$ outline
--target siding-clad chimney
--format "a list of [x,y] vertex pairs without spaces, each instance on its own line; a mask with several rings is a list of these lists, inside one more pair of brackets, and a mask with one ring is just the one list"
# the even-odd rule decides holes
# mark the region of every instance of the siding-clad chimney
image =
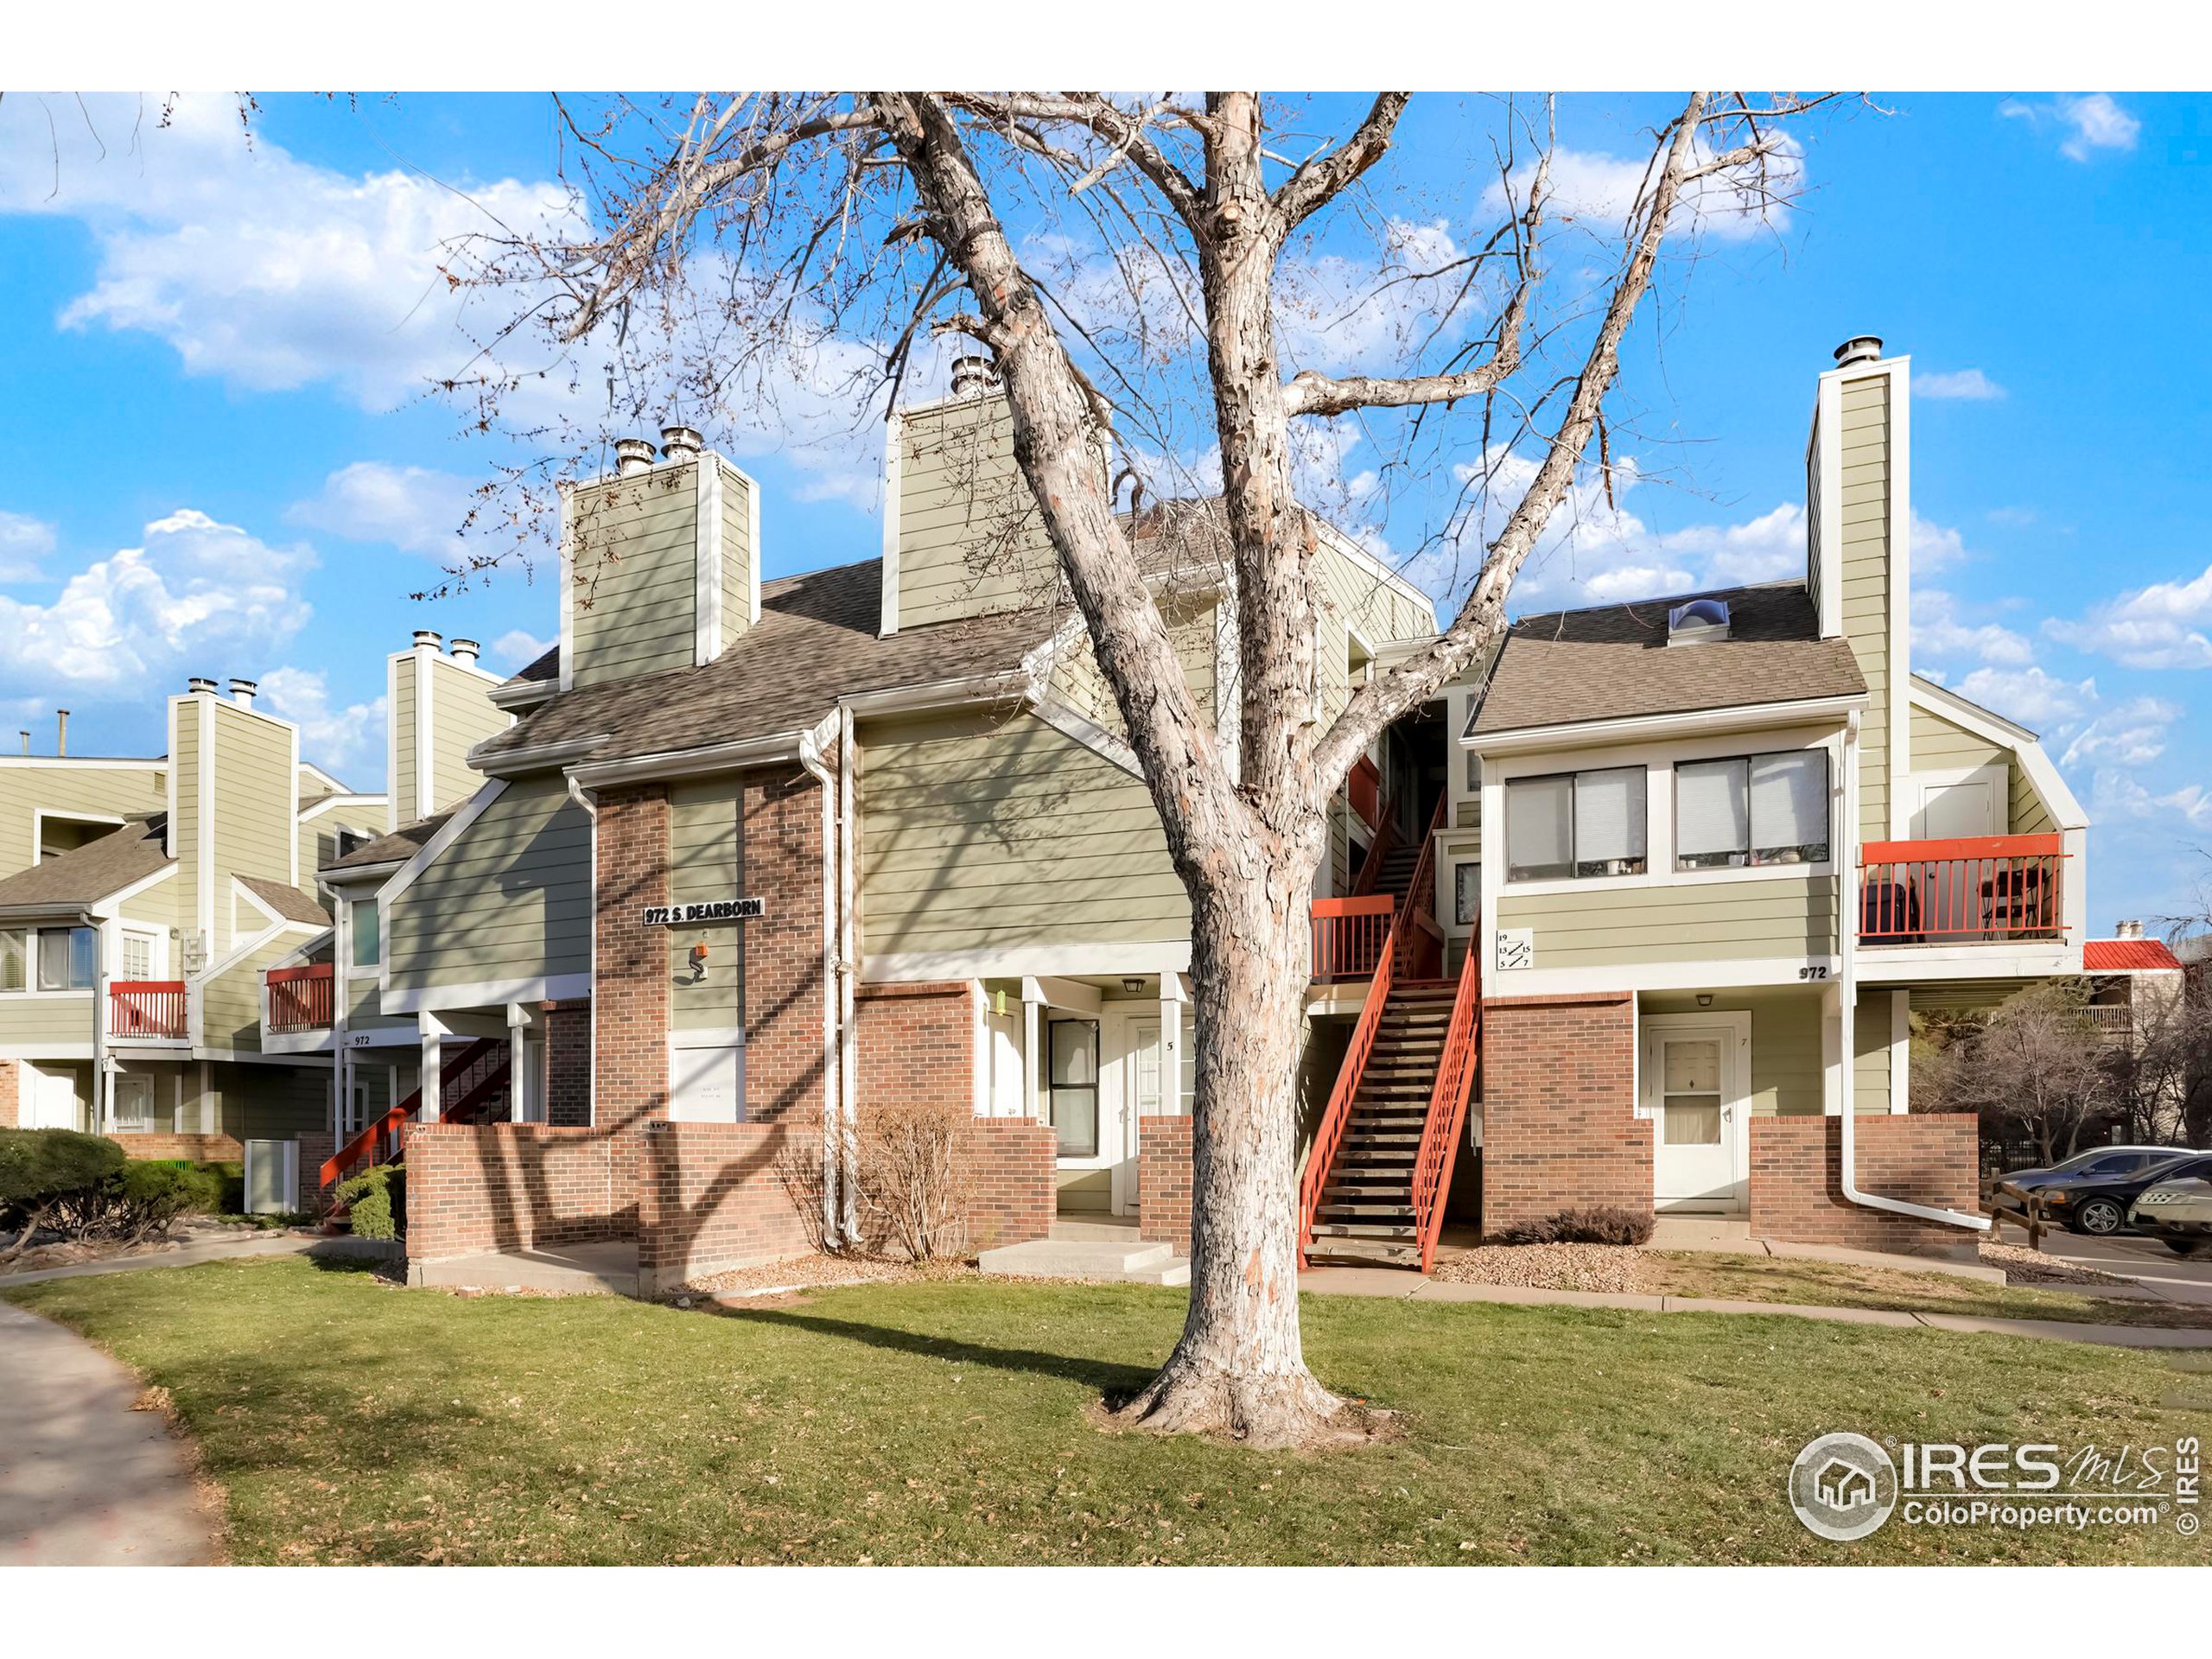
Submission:
[[477,665],[478,642],[456,638],[450,655],[440,652],[438,632],[417,630],[413,645],[387,658],[387,704],[390,731],[388,758],[388,824],[391,829],[457,805],[480,787],[485,779],[466,763],[469,749],[512,724],[512,717],[492,704],[488,694],[501,680]]

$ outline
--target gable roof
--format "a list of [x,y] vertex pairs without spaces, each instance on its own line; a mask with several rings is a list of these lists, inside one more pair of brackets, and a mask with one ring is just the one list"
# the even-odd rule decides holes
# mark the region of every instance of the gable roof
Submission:
[[242,885],[286,921],[327,926],[332,919],[328,912],[315,897],[289,884],[256,877],[241,875],[237,878]]
[[[1801,582],[1789,582],[1528,617],[1512,625],[1470,732],[1475,735],[1599,721],[1865,695],[1868,688],[1847,640],[1820,639],[1816,609]],[[1729,639],[1694,645],[1669,646],[1668,617],[1670,607],[1693,597],[1724,600],[1731,608]]]
[[2087,972],[2116,972],[2156,970],[2180,971],[2183,964],[2164,943],[2157,939],[2086,939],[2082,945],[2083,970]]
[[[1040,608],[945,622],[880,636],[881,563],[880,558],[763,583],[761,616],[709,665],[671,670],[562,693],[521,713],[516,723],[473,752],[478,762],[494,762],[501,754],[594,739],[594,760],[683,750],[810,728],[845,696],[1016,670],[1028,652],[1050,637],[1061,614]],[[534,675],[556,653],[550,652],[523,672]],[[367,862],[372,847],[340,863]]]
[[163,848],[166,813],[134,817],[109,834],[0,880],[0,910],[65,910],[92,906],[167,868],[173,862]]
[[351,853],[320,866],[320,872],[340,872],[356,868],[370,868],[402,862],[412,857],[452,816],[451,810],[414,821],[354,849]]

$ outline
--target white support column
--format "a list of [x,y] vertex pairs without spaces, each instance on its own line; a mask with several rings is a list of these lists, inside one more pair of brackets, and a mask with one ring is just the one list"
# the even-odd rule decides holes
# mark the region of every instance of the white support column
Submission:
[[1022,981],[1024,1025],[1023,1057],[1023,1115],[1033,1120],[1040,1116],[1038,1084],[1041,1025],[1039,1011],[1043,1004],[1041,989],[1034,979],[1026,978]]
[[420,1098],[416,1121],[427,1123],[439,1121],[442,1115],[439,1084],[442,1065],[441,1045],[447,1033],[442,1023],[433,1013],[418,1014],[421,1046]]
[[1910,1068],[1910,992],[1898,988],[1891,992],[1890,1091],[1891,1114],[1902,1116],[1909,1111]]
[[527,1005],[512,1001],[506,1005],[509,1050],[508,1084],[511,1119],[519,1123],[541,1122],[543,1103],[534,1098],[528,1060],[528,1034],[535,1011]]
[[1179,976],[1164,971],[1160,976],[1160,1109],[1163,1116],[1179,1116],[1182,1112],[1180,1088],[1183,1037],[1181,1011],[1185,995]]

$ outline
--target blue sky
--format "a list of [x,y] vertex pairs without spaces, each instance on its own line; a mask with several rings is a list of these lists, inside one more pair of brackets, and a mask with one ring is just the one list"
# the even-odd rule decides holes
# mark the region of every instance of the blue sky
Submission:
[[[2212,99],[2027,93],[1889,97],[1804,130],[1802,194],[1778,224],[1703,236],[1697,268],[1629,357],[1623,454],[1643,476],[1606,504],[1592,495],[1524,587],[1524,607],[1594,601],[1802,569],[1802,443],[1814,380],[1840,339],[1870,330],[1915,359],[1916,665],[2039,731],[2095,819],[2091,924],[2182,911],[2207,869],[2212,825],[2212,556],[2192,476],[2212,442],[2212,316],[2201,295],[2212,238]],[[0,118],[0,717],[50,750],[55,703],[71,707],[73,752],[143,752],[160,745],[160,698],[193,672],[253,675],[341,776],[382,783],[382,657],[422,626],[486,640],[494,666],[512,667],[554,632],[553,580],[515,569],[435,604],[406,596],[436,582],[471,485],[500,456],[420,388],[467,355],[454,306],[435,270],[442,239],[557,201],[550,106],[536,96],[266,100],[248,148],[226,100],[187,100],[158,131],[159,102],[7,98]],[[771,575],[870,556],[877,546],[872,440],[833,422],[740,445],[761,484]],[[1587,96],[1563,106],[1564,180],[1601,200],[1658,103]],[[1465,169],[1462,105],[1416,105],[1400,165],[1443,200]]]

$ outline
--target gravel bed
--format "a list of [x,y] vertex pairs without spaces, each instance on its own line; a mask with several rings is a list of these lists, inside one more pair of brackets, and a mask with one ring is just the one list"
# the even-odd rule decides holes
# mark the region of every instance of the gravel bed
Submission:
[[702,1276],[685,1284],[683,1294],[695,1295],[762,1295],[784,1291],[869,1282],[904,1282],[969,1275],[974,1270],[964,1262],[917,1264],[909,1262],[811,1254]]
[[1981,1263],[2004,1268],[2009,1285],[2025,1287],[2050,1286],[2109,1286],[2133,1285],[2133,1281],[2091,1268],[2083,1268],[2025,1247],[1984,1241],[1979,1247]]
[[1477,1283],[1535,1289],[1641,1294],[1656,1290],[1656,1266],[1649,1252],[1637,1247],[1572,1243],[1514,1246],[1484,1246],[1439,1252],[1433,1276],[1445,1281]]

